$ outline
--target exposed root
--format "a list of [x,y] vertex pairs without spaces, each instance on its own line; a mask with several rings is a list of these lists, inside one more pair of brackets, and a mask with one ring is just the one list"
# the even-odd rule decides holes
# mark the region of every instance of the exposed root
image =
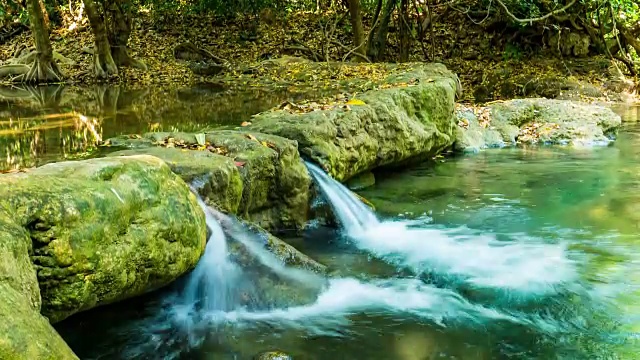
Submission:
[[93,67],[94,73],[98,79],[106,79],[112,76],[118,76],[118,69],[111,55],[110,51],[107,51],[106,54],[101,54],[98,52],[94,52],[94,62]]
[[115,61],[118,66],[135,68],[146,72],[148,68],[144,62],[140,60],[136,59],[129,55],[128,51],[125,49],[120,49],[112,46],[112,51],[113,57]]
[[[0,66],[0,78],[9,78],[9,82],[22,83],[36,83],[61,82],[63,77],[62,73],[55,62],[42,62],[34,55],[30,64],[9,64]],[[31,57],[32,53],[27,56]]]

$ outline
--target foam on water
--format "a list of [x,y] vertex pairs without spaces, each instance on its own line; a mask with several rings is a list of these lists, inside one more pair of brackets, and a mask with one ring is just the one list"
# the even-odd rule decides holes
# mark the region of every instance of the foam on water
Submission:
[[242,309],[221,314],[215,314],[210,318],[212,322],[230,322],[240,326],[254,326],[258,323],[267,323],[271,326],[298,328],[302,328],[311,333],[326,335],[340,334],[350,322],[350,316],[360,314],[388,316],[409,316],[444,327],[455,324],[471,327],[477,326],[482,327],[492,322],[503,321],[529,326],[534,326],[540,330],[552,332],[560,330],[555,322],[539,319],[532,319],[521,315],[509,314],[471,303],[453,291],[430,286],[417,279],[399,279],[375,280],[366,282],[350,278],[330,279],[328,287],[313,304],[266,311],[251,312]]
[[475,234],[466,228],[448,229],[422,224],[418,227],[414,221],[390,221],[380,222],[372,211],[342,184],[330,177],[315,165],[307,163],[309,171],[330,203],[347,236],[359,248],[400,266],[407,266],[418,272],[433,272],[456,276],[472,286],[505,290],[514,290],[522,293],[537,294],[553,291],[557,285],[573,280],[577,275],[573,263],[568,259],[565,247],[561,244],[549,244],[530,238],[513,238],[509,241],[499,241],[492,235]]

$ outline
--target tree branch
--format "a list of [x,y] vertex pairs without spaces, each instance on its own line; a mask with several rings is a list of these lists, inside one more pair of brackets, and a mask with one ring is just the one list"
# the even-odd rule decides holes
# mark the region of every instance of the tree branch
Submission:
[[498,3],[512,19],[518,22],[525,23],[530,23],[544,20],[557,14],[564,12],[576,3],[576,0],[572,0],[571,2],[562,8],[551,12],[543,16],[535,18],[521,19],[515,16],[507,7],[502,0],[496,0]]

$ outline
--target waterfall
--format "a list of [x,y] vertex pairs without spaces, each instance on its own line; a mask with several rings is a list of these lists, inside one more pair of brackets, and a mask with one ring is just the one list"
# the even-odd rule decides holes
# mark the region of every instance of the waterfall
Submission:
[[448,278],[448,282],[459,282],[477,288],[493,289],[503,292],[515,291],[526,296],[540,293],[555,292],[558,286],[576,278],[577,274],[574,264],[568,257],[565,244],[549,244],[540,239],[526,238],[519,234],[501,234],[501,240],[494,234],[481,233],[465,227],[453,228],[438,226],[418,220],[379,221],[373,212],[342,184],[329,176],[314,164],[306,163],[311,175],[330,204],[347,237],[355,246],[399,267],[412,269],[416,274],[437,275]]
[[375,214],[352,193],[349,189],[330,177],[321,169],[312,163],[306,162],[306,166],[323,194],[329,201],[339,221],[348,235],[355,235],[363,233],[369,227],[377,226],[379,222]]
[[200,311],[209,313],[233,310],[237,303],[235,287],[242,274],[241,269],[228,259],[228,252],[227,239],[222,227],[214,216],[211,210],[200,197],[196,195],[199,204],[205,214],[206,224],[211,234],[206,245],[204,253],[193,272],[189,276],[182,297],[181,302],[185,309],[189,313]]

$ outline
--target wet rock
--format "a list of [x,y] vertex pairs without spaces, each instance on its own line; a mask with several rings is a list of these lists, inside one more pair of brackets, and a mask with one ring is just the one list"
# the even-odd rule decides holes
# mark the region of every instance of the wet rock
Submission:
[[357,97],[365,104],[340,107],[326,110],[303,113],[291,113],[285,110],[276,110],[263,113],[255,117],[249,128],[254,131],[272,134],[295,140],[299,143],[300,152],[320,165],[337,180],[344,181],[360,173],[382,166],[399,165],[407,161],[424,159],[434,155],[453,143],[455,133],[454,115],[454,100],[459,88],[459,80],[441,64],[420,64],[409,70],[390,75],[386,81],[390,84],[405,84],[366,92]]
[[263,247],[271,253],[286,266],[311,271],[320,274],[325,274],[327,271],[327,267],[319,263],[282,240],[255,224],[245,223],[245,225],[252,233],[256,234],[256,238]]
[[188,64],[189,69],[195,74],[197,75],[210,76],[214,76],[220,73],[225,70],[225,66],[212,62],[197,62]]
[[475,110],[463,108],[458,109],[457,113],[458,123],[457,138],[455,148],[460,151],[476,151],[483,148],[519,144],[548,144],[580,146],[585,145],[604,145],[611,141],[621,123],[621,118],[610,109],[606,107],[565,100],[537,99],[516,99],[492,104]]
[[[206,144],[222,152],[237,168],[242,180],[242,195],[237,211],[229,211],[268,229],[289,230],[301,230],[308,218],[309,191],[311,180],[304,164],[299,155],[296,142],[282,137],[262,133],[221,130],[204,133]],[[166,143],[169,138],[174,143],[186,147],[197,145],[196,133],[175,133],[159,132],[146,134],[142,136],[153,144]],[[210,172],[201,166],[199,172]],[[230,210],[234,207],[225,206]],[[217,166],[212,164],[203,166]],[[122,147],[127,147],[126,142]]]
[[284,352],[275,350],[277,351],[269,351],[260,353],[253,357],[254,360],[293,360],[293,357],[292,357]]
[[22,227],[15,223],[3,207],[0,207],[0,355],[0,359],[24,360],[39,359],[78,359],[72,351],[54,329],[46,318],[40,315],[41,299],[36,274],[30,259],[29,253],[33,251],[32,242],[27,231]]
[[371,172],[364,172],[353,177],[349,179],[346,183],[347,187],[352,190],[359,190],[367,188],[375,185],[375,175]]
[[132,156],[50,164],[25,173],[0,176],[0,208],[11,214],[10,220],[30,239],[31,259],[35,268],[42,298],[42,313],[53,322],[59,321],[77,312],[142,294],[168,284],[194,267],[204,250],[207,235],[204,215],[186,184],[159,159],[151,156]]
[[186,151],[174,148],[151,147],[146,149],[128,150],[120,151],[110,154],[110,156],[126,156],[146,154],[160,158],[178,175],[187,183],[192,185],[207,204],[227,213],[237,213],[240,206],[243,190],[242,176],[231,158],[212,153],[208,151]]

